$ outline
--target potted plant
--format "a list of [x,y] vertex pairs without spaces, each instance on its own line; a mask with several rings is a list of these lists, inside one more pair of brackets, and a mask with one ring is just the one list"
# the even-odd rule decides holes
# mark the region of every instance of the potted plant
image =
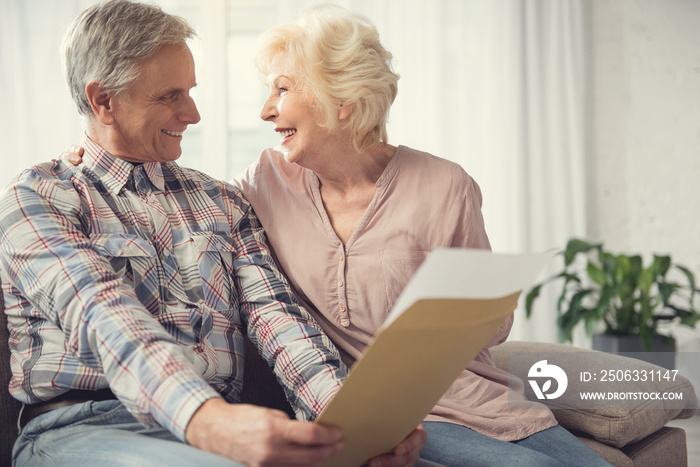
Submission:
[[[675,350],[675,339],[658,327],[662,323],[679,323],[693,328],[700,319],[700,314],[695,305],[696,292],[700,292],[696,286],[694,274],[686,267],[672,263],[670,256],[654,255],[651,263],[645,266],[640,255],[615,254],[604,249],[602,243],[595,244],[579,239],[571,239],[562,253],[565,267],[558,273],[533,286],[526,296],[525,308],[527,317],[531,316],[533,305],[544,285],[556,281],[562,281],[563,285],[557,303],[559,338],[560,342],[572,341],[572,331],[582,321],[588,335],[593,337],[594,348],[601,350],[635,351],[636,349],[607,342],[613,339],[637,340],[641,345],[639,350],[649,352],[660,350],[654,343],[665,344],[668,350]],[[683,283],[676,282],[667,276],[673,269]],[[602,328],[602,334],[593,335]]]

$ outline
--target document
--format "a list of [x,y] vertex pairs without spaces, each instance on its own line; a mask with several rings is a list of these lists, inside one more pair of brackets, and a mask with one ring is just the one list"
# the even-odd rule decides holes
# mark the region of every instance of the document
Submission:
[[318,418],[317,423],[340,427],[344,436],[344,449],[324,465],[337,467],[358,467],[376,455],[389,452],[417,427],[449,387],[515,310],[520,293],[531,285],[555,251],[538,254],[497,254],[483,250],[444,248],[433,251],[419,268],[407,285],[384,323],[352,368],[342,388]]

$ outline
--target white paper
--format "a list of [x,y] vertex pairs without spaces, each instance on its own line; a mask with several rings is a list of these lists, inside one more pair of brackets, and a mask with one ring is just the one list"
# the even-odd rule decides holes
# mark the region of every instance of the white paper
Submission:
[[557,250],[551,250],[536,254],[500,254],[481,249],[437,248],[429,255],[410,280],[397,300],[382,327],[386,327],[418,299],[429,298],[461,298],[484,299],[498,298],[528,288],[547,262],[556,254]]

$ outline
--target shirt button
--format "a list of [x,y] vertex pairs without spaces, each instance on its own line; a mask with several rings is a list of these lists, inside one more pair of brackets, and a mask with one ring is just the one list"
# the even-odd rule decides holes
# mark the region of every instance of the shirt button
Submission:
[[340,261],[342,262],[344,260],[344,256],[342,253],[340,256]]
[[342,279],[338,281],[338,284],[341,288],[343,285],[343,281]]
[[340,311],[343,312],[347,311],[346,310],[346,307],[343,305],[340,306]]

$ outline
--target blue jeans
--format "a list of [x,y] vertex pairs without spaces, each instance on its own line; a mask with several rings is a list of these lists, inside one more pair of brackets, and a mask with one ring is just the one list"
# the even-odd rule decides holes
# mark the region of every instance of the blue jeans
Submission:
[[[72,466],[127,467],[138,466],[153,467],[192,466],[221,467],[237,467],[242,465],[229,459],[200,450],[180,441],[167,430],[161,427],[144,427],[132,416],[120,402],[115,401],[88,402],[54,410],[35,418],[23,428],[13,448],[13,466]],[[434,463],[421,459],[415,467],[437,467]]]
[[441,422],[423,422],[428,438],[425,446],[421,452],[421,458],[451,467],[464,466],[534,466],[538,467],[553,466],[589,467],[598,466],[612,467],[611,465],[565,429],[558,425],[534,434],[524,439],[512,442],[501,441],[456,424]]
[[215,467],[233,467],[241,464],[220,456],[197,449],[179,440],[167,430],[161,427],[145,427],[134,418],[121,403],[115,400],[95,402],[87,402],[53,410],[30,421],[21,431],[13,449],[13,466],[114,466],[124,467],[143,466],[153,467],[158,466],[167,467],[183,465]]

